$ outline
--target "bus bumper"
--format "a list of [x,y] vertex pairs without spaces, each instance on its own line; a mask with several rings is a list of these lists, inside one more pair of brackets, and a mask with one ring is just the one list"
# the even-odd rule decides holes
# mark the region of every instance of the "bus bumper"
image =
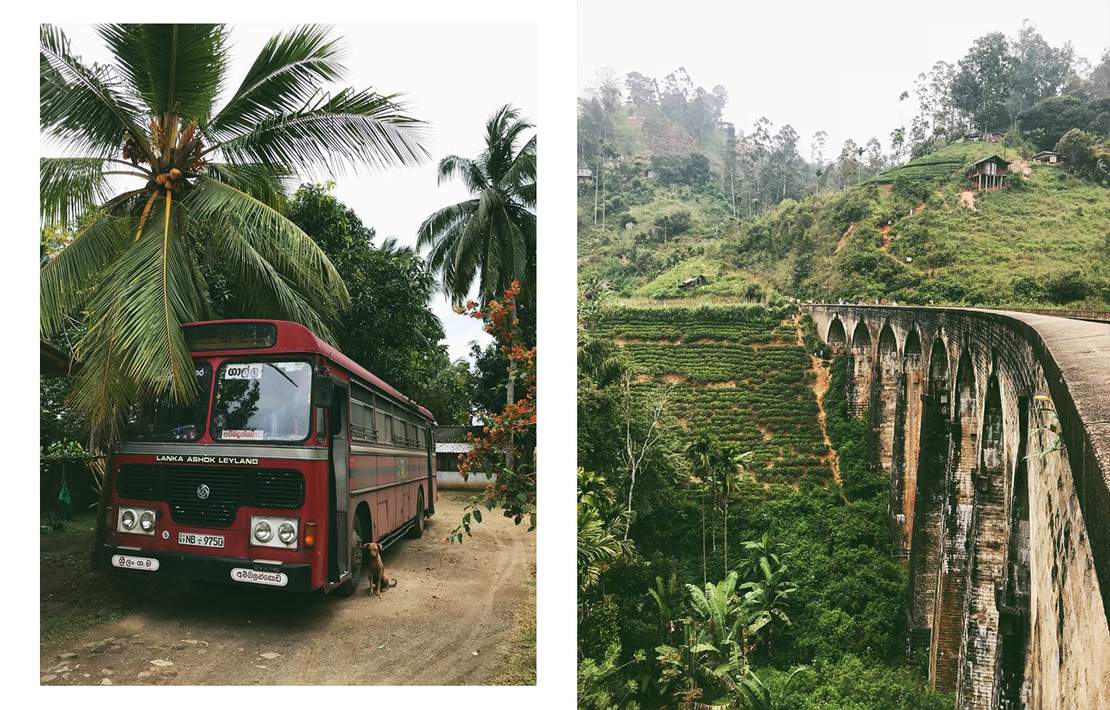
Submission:
[[111,571],[138,578],[162,578],[167,577],[192,579],[209,582],[278,588],[290,591],[312,591],[311,565],[307,563],[273,563],[242,559],[173,552],[129,549],[105,545],[101,547],[101,563]]

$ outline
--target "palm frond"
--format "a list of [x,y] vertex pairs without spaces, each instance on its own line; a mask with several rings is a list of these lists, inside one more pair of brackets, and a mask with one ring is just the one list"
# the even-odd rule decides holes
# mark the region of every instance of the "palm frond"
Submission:
[[254,198],[277,211],[283,211],[287,200],[289,187],[295,178],[292,172],[280,166],[269,166],[256,163],[209,163],[207,175],[213,179],[230,186]]
[[[91,321],[96,324],[77,345],[78,359],[95,363],[110,356],[119,367],[117,375],[133,383],[138,393],[167,394],[180,401],[189,401],[195,396],[191,357],[180,327],[181,323],[196,320],[205,312],[203,293],[198,290],[190,255],[182,237],[182,227],[187,217],[184,208],[177,203],[165,199],[156,205],[139,239],[108,266],[89,305]],[[96,405],[87,400],[96,393],[88,388],[74,392],[85,410],[97,411]],[[98,422],[103,427],[110,422]]]
[[232,186],[208,177],[201,177],[187,199],[191,215],[197,225],[204,225],[216,232],[230,228],[246,239],[257,252],[285,276],[297,279],[302,289],[319,294],[312,300],[318,304],[333,303],[335,310],[347,309],[350,304],[350,297],[342,280],[329,258],[310,237],[286,217],[252,196]]
[[221,88],[228,61],[226,27],[216,24],[107,24],[98,26],[98,32],[113,54],[123,78],[133,93],[142,99],[152,112],[158,115],[172,114],[202,124],[210,117],[213,103]]
[[40,269],[40,327],[43,337],[48,337],[61,331],[66,324],[65,317],[79,304],[96,277],[126,248],[130,240],[130,221],[124,217],[114,215],[107,209],[85,216],[86,223],[66,247]]
[[246,162],[287,166],[296,172],[317,175],[322,169],[329,174],[338,174],[365,164],[375,167],[417,164],[428,156],[422,144],[425,123],[408,115],[397,95],[381,95],[372,90],[358,91],[346,89],[331,98],[323,94],[301,109],[276,113],[261,121],[249,131],[213,146],[230,162]]
[[108,162],[102,158],[40,158],[40,220],[43,226],[48,225],[65,230],[75,227],[78,219],[109,199],[111,193],[108,179],[104,172]]
[[531,187],[530,207],[535,205],[535,187],[537,164],[536,160],[537,136],[533,135],[531,138],[511,160],[501,181],[507,188],[513,190],[514,194],[526,197],[522,190]]
[[265,120],[275,113],[288,113],[297,111],[315,96],[320,83],[338,80],[344,74],[345,68],[341,62],[343,54],[340,42],[330,37],[330,28],[312,25],[297,28],[271,37],[261,51],[236,92],[205,128],[208,133],[219,140],[238,135]]
[[438,167],[437,184],[441,185],[445,182],[455,178],[460,178],[468,191],[472,193],[478,193],[489,187],[489,180],[484,173],[480,164],[473,160],[455,155],[449,155],[440,160]]
[[124,134],[129,135],[149,156],[150,146],[140,126],[143,120],[143,110],[122,88],[105,68],[88,68],[71,51],[69,40],[59,28],[44,24],[40,29],[40,125],[48,136],[84,153],[107,157],[119,150]]
[[240,233],[233,229],[227,229],[215,235],[213,242],[214,252],[226,272],[236,280],[238,301],[244,311],[260,318],[270,317],[290,320],[301,323],[327,339],[332,335],[328,322],[336,317],[334,302],[330,299],[321,299],[319,293],[304,293],[297,281],[281,273]]

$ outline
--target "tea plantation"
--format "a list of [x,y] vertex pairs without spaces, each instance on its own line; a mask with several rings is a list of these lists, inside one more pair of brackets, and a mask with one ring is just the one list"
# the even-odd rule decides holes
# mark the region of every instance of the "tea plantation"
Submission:
[[631,371],[637,375],[635,388],[641,395],[671,387],[668,407],[675,420],[670,423],[693,436],[701,432],[737,444],[741,450],[754,452],[752,467],[759,481],[798,484],[804,480],[827,483],[832,474],[826,462],[830,452],[823,442],[809,358],[798,342],[791,309],[749,305],[651,308],[618,307],[607,310],[597,329],[598,333],[612,338],[618,343]]

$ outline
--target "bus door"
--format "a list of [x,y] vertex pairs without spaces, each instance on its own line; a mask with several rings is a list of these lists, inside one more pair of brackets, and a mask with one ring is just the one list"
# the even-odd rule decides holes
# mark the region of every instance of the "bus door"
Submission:
[[350,527],[348,518],[349,500],[349,453],[348,434],[348,385],[336,381],[330,416],[330,468],[332,480],[333,503],[331,507],[336,512],[331,522],[332,539],[336,542],[332,548],[332,557],[336,564],[337,580],[350,570],[350,556],[351,542],[348,538]]

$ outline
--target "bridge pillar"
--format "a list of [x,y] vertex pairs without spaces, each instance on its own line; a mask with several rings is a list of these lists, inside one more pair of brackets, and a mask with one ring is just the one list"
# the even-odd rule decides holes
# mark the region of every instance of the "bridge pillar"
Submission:
[[1027,708],[1030,691],[1027,665],[1029,661],[1031,580],[1030,575],[1030,507],[1027,457],[1030,425],[1030,397],[1024,396],[1017,400],[1017,420],[1018,436],[1014,461],[1014,475],[1011,489],[1008,539],[1005,570],[1001,583],[998,608],[1000,645],[994,687],[993,707],[1008,708]]
[[901,366],[896,339],[888,322],[883,328],[879,337],[877,377],[877,392],[875,409],[872,413],[872,420],[877,433],[877,455],[879,466],[886,476],[892,476],[896,416],[901,380]]
[[902,357],[903,367],[896,419],[894,456],[895,460],[893,492],[891,506],[896,522],[900,522],[896,544],[897,555],[902,558],[908,558],[912,541],[922,425],[923,402],[926,377],[920,339],[917,331],[914,327],[907,335]]
[[999,605],[1003,584],[1008,532],[1008,523],[1005,513],[1006,474],[1001,395],[996,371],[989,377],[983,413],[982,436],[978,471],[974,477],[975,503],[968,611],[962,652],[963,663],[957,707],[969,710],[991,710],[993,703],[999,645]]
[[950,443],[949,418],[949,371],[947,351],[939,337],[934,343],[929,357],[926,395],[923,401],[921,448],[915,480],[916,485],[910,558],[910,588],[909,611],[910,643],[912,648],[931,647],[931,641],[942,549],[941,526],[945,496]]
[[942,510],[942,560],[939,572],[930,651],[930,677],[937,690],[952,692],[957,690],[966,605],[969,553],[972,541],[970,535],[975,499],[973,483],[978,453],[978,424],[974,370],[969,354],[965,351],[959,359],[948,462],[946,466],[945,498]]
[[850,356],[851,375],[847,384],[847,403],[849,416],[857,417],[870,408],[874,369],[872,341],[866,323],[861,319],[857,324],[853,334],[849,352]]

